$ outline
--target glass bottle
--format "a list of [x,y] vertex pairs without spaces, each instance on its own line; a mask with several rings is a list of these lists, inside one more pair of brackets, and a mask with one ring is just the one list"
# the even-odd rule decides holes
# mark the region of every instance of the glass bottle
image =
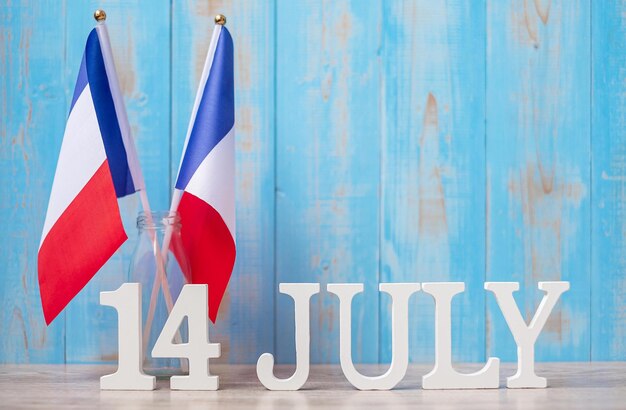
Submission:
[[[164,211],[158,211],[148,214],[140,212],[137,219],[138,238],[131,262],[129,275],[130,281],[142,284],[142,311],[143,319],[144,371],[149,374],[158,375],[181,374],[182,364],[181,359],[175,358],[152,358],[151,351],[168,317],[167,301],[160,280],[155,287],[155,279],[158,279],[157,262],[161,261],[171,297],[171,304],[175,302],[185,282],[181,267],[186,263],[180,235],[181,224],[180,217],[176,212]],[[169,241],[168,251],[163,253],[161,248],[165,240]],[[186,331],[181,327],[181,335],[186,335]],[[172,250],[176,250],[175,256]]]

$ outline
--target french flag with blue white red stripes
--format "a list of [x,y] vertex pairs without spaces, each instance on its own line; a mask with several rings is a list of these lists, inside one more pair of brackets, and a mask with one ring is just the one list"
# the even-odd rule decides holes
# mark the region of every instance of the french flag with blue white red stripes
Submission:
[[112,60],[106,29],[102,26],[93,29],[88,37],[74,92],[55,174],[38,255],[38,270],[41,298],[46,323],[50,324],[72,299],[88,282],[127,238],[121,219],[117,199],[143,189],[143,181],[133,181],[131,167],[139,167],[137,162],[128,158],[135,158],[133,144],[125,141],[127,121],[117,121],[122,108],[114,67],[108,68],[105,59]]
[[220,25],[216,25],[210,45],[189,125],[172,203],[172,209],[177,209],[181,219],[181,237],[187,260],[186,278],[192,284],[208,284],[209,300],[209,317],[214,323],[234,265],[236,255],[235,238],[235,174],[234,99],[233,40],[228,30]]

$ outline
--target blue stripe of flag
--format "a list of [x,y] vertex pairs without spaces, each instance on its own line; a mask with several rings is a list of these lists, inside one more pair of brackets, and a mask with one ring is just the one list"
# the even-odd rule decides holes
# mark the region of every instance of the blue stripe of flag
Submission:
[[183,158],[176,184],[177,189],[184,190],[196,170],[209,153],[226,135],[232,128],[234,124],[234,58],[232,37],[226,27],[222,27],[209,75],[199,104],[196,116]]
[[75,89],[72,105],[73,106],[87,84],[89,84],[93,102],[109,165],[116,193],[118,198],[131,194],[136,191],[133,182],[123,141],[107,76],[99,40],[96,29],[93,29],[88,37],[84,54]]
[[74,91],[73,98],[71,104],[70,113],[73,108],[80,95],[81,95],[88,82],[87,77],[86,65],[85,60],[85,54],[83,56],[77,80]]

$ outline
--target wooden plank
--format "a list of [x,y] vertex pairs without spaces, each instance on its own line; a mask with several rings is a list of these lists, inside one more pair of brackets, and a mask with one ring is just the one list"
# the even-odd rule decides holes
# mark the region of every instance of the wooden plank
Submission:
[[[46,327],[41,308],[37,271],[37,253],[56,161],[50,152],[57,152],[62,138],[67,113],[64,83],[58,74],[63,72],[64,34],[65,7],[54,2],[39,2],[27,5],[18,4],[5,4],[0,9],[0,123],[0,190],[1,194],[0,209],[5,217],[0,229],[3,247],[0,278],[0,362],[42,362],[61,363],[64,358],[64,315],[60,315],[50,327]],[[52,43],[48,40],[52,37],[60,40]]]
[[[382,213],[381,282],[414,282],[459,281],[466,283],[466,291],[453,299],[453,359],[460,361],[482,360],[484,356],[484,294],[482,289],[485,269],[485,232],[484,223],[485,201],[484,101],[485,85],[484,74],[485,2],[425,2],[385,2],[383,29],[383,82]],[[434,302],[429,295],[419,294],[413,297],[410,314],[410,353],[412,361],[431,361],[434,357]],[[387,299],[381,300],[381,361],[391,360],[391,307]]]
[[[364,282],[365,292],[354,299],[352,330],[354,334],[353,357],[356,362],[376,362],[378,358],[378,338],[379,158],[380,137],[379,89],[380,3],[356,4],[346,1],[322,2],[316,1],[296,2],[279,0],[277,10],[277,55],[276,78],[277,117],[276,282],[321,282],[323,291],[311,300],[311,361],[316,362],[338,361],[338,299],[324,290],[328,282]],[[278,361],[292,363],[295,357],[293,333],[293,301],[287,296],[277,294],[276,340]]]
[[[109,2],[104,6],[98,1],[75,1],[67,3],[66,40],[66,69],[63,81],[67,97],[70,102],[87,35],[95,25],[93,11],[103,6],[107,14],[107,23],[119,79],[145,179],[152,210],[166,210],[169,206],[170,186],[169,182],[170,88],[170,9],[168,0],[153,1],[150,7],[139,3]],[[137,194],[120,200],[120,208],[129,239],[70,304],[67,309],[66,362],[95,362],[117,360],[117,322],[115,310],[99,305],[99,291],[114,290],[128,280],[129,265],[137,237],[136,218],[141,208]],[[48,155],[56,158],[59,152],[50,150]]]
[[[565,409],[622,409],[626,396],[626,363],[537,363],[537,374],[547,378],[550,386],[546,389],[505,389],[505,376],[515,373],[515,364],[503,364],[499,390],[482,389],[457,391],[441,390],[424,390],[420,388],[422,376],[431,370],[429,365],[410,365],[405,378],[393,391],[357,391],[346,380],[338,365],[315,365],[311,367],[309,379],[301,391],[267,391],[256,378],[254,365],[211,365],[211,372],[220,376],[220,391],[171,391],[167,379],[157,379],[157,390],[149,392],[99,391],[99,376],[115,371],[112,366],[92,365],[0,366],[0,400],[6,408],[56,409],[60,408],[89,407],[95,404],[107,409],[124,408],[157,408],[161,409],[202,408],[252,409],[265,408],[312,409],[349,408],[353,409],[370,408],[485,409],[519,408],[527,410],[552,408]],[[381,374],[385,366],[364,365],[364,370],[370,374]],[[290,373],[289,366],[277,366],[276,373],[282,377]],[[476,365],[459,365],[460,371],[476,371]]]
[[626,360],[626,206],[626,86],[624,79],[626,64],[626,1],[593,1],[592,6],[592,87],[592,226],[591,237],[592,251],[591,356],[592,360]]
[[237,262],[215,326],[211,330],[212,341],[222,343],[222,361],[242,363],[255,363],[261,353],[272,351],[274,322],[274,94],[274,1],[237,0],[230,2],[207,2],[201,1],[173,2],[172,29],[172,146],[171,172],[173,185],[176,175],[193,103],[214,25],[213,18],[218,12],[227,15],[227,26],[233,36],[235,48],[235,75],[237,175]]
[[[590,5],[588,1],[567,2],[518,0],[513,2],[489,1],[487,11],[487,279],[493,281],[519,281],[521,290],[516,298],[527,321],[531,319],[542,296],[537,289],[537,281],[566,280],[571,282],[571,288],[557,305],[537,343],[536,356],[539,360],[588,360],[590,348],[590,179],[590,70]],[[488,295],[488,354],[497,356],[504,360],[516,360],[516,347],[492,295]]]

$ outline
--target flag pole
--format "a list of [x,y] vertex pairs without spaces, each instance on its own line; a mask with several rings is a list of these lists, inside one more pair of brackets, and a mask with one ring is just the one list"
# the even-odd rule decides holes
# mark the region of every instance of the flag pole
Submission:
[[[221,14],[217,14],[214,19],[215,24],[212,36],[196,96],[188,128],[180,162],[182,163],[187,144],[191,133],[197,112],[204,90],[204,85],[208,78],[212,64],[217,42],[222,26],[226,24],[226,17]],[[172,228],[168,225],[165,232],[161,252],[162,255],[167,255],[173,232]],[[174,188],[170,208],[170,214],[176,212],[182,196],[182,191]],[[159,287],[159,281],[155,280],[152,291],[153,296],[157,294]],[[154,304],[156,303],[152,297],[149,312],[155,310]],[[147,319],[150,322],[154,319],[149,315]]]
[[[119,124],[122,138],[127,155],[129,169],[139,195],[140,199],[148,224],[153,225],[152,214],[147,194],[144,177],[140,166],[135,145],[131,134],[131,130],[116,71],[106,23],[106,14],[104,10],[99,9],[94,12],[94,18],[97,22],[96,28],[101,45],[104,63]],[[163,284],[163,291],[168,313],[172,311],[173,305],[172,298],[165,273],[165,259],[159,250],[160,246],[157,235],[150,230],[150,235],[153,247],[153,251],[156,261],[156,275]],[[144,329],[143,340],[144,352],[148,341],[152,322],[151,317]],[[180,343],[180,335],[177,331],[176,338]],[[185,367],[181,358],[181,366]],[[153,300],[157,299],[153,296]]]

